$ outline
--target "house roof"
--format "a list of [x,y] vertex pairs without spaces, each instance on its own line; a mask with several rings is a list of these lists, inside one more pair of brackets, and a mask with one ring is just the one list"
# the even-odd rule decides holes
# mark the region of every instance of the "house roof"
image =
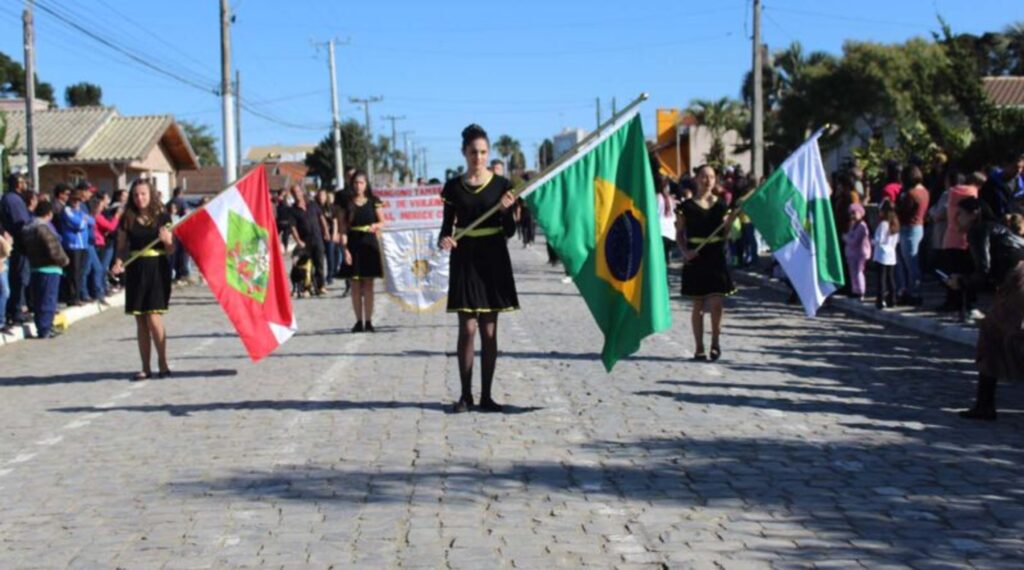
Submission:
[[1020,76],[1010,76],[1008,77],[987,77],[983,78],[983,87],[992,103],[999,107],[1024,107],[1024,77]]
[[314,152],[316,148],[316,144],[298,145],[267,145],[251,147],[246,154],[246,160],[253,162],[258,162],[279,160],[283,157],[299,154],[302,155]]
[[[156,144],[161,143],[178,169],[197,168],[198,160],[185,135],[171,115],[137,116],[130,117],[120,116],[115,108],[93,107],[37,111],[33,116],[39,155],[50,155],[52,160],[73,163],[131,162],[145,159]],[[7,112],[8,128],[7,145],[17,140],[16,148],[12,148],[12,154],[25,153],[25,113],[21,111]]]
[[[183,170],[178,173],[179,185],[187,188],[186,193],[190,195],[211,195],[216,194],[224,188],[224,170],[221,165],[203,166],[196,170]],[[267,164],[267,173],[268,185],[271,190],[281,190],[291,184],[302,183],[308,174],[308,169],[303,163],[289,162]],[[247,173],[259,165],[246,165],[242,172]]]
[[[116,109],[101,107],[79,107],[75,108],[38,111],[33,114],[34,129],[37,152],[41,154],[73,154],[83,146],[112,118],[117,114]],[[24,152],[26,143],[25,110],[5,111],[8,125],[5,143],[12,153]]]

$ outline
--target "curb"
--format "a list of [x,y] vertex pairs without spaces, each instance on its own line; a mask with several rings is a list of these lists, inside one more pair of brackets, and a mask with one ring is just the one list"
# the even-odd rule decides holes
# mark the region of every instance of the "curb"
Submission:
[[[116,308],[122,308],[125,304],[125,297],[124,290],[107,297],[109,305],[105,307],[96,302],[76,307],[68,307],[58,312],[55,321],[63,316],[64,320],[64,331],[76,323]],[[0,333],[0,346],[4,346],[36,336],[36,326],[31,321],[21,326],[13,328],[9,333]]]
[[[829,306],[868,320],[892,325],[915,332],[973,348],[977,345],[978,333],[977,329],[972,329],[952,324],[944,324],[928,318],[911,315],[895,311],[882,311],[851,299],[834,296],[829,299]],[[789,290],[782,282],[754,272],[733,269],[733,273],[738,279],[747,283],[763,286],[789,295]]]

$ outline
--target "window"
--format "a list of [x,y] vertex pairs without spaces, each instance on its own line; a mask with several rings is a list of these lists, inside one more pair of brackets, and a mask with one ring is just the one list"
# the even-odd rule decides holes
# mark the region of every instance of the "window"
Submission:
[[70,186],[75,187],[79,183],[83,181],[88,182],[88,178],[85,171],[80,168],[72,168],[69,172],[67,178],[67,182]]

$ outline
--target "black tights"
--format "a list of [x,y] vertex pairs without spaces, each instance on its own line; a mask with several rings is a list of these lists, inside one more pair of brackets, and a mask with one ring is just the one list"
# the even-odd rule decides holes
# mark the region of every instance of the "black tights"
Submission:
[[461,399],[467,402],[472,402],[472,379],[475,354],[475,338],[479,327],[481,342],[482,385],[481,402],[492,401],[492,387],[497,357],[497,313],[467,313],[459,312],[459,333],[457,350],[461,387]]

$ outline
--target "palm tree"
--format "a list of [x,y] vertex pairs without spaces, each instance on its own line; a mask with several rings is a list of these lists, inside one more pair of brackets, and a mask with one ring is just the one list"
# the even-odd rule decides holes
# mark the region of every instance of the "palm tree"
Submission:
[[712,139],[711,148],[704,158],[708,163],[717,168],[726,166],[726,151],[723,139],[725,134],[732,130],[741,130],[745,123],[745,109],[739,102],[726,97],[715,100],[699,99],[692,100],[686,112],[696,119],[697,124],[707,129]]
[[522,155],[521,146],[520,142],[508,135],[501,135],[495,142],[494,147],[510,171],[525,168],[525,160],[516,160],[518,155]]

